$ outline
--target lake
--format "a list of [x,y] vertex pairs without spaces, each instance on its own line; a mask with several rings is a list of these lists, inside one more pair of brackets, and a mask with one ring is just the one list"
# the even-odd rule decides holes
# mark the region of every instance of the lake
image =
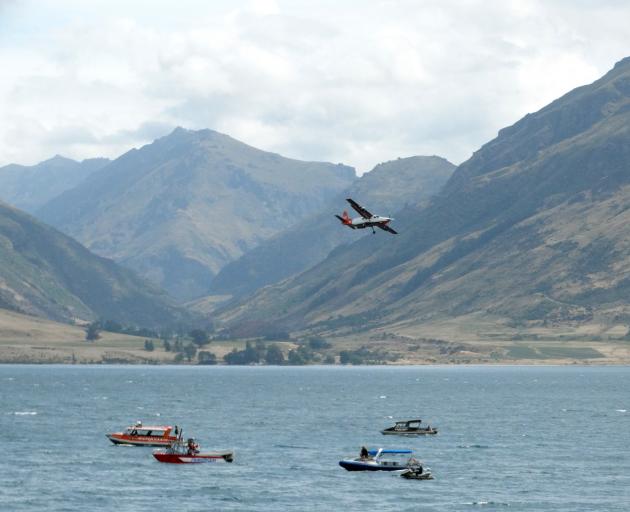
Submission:
[[[5,450],[0,463],[0,509],[10,511],[172,511],[337,510],[458,511],[465,510],[560,511],[592,510],[627,511],[630,505],[630,367],[502,367],[462,366],[374,367],[312,367],[60,366],[0,365],[0,423]],[[151,455],[152,448],[113,446],[104,435],[136,422],[184,426],[185,435],[196,437],[204,450],[235,449],[234,464],[171,465],[158,463]],[[358,455],[360,447],[412,448],[435,476],[435,481],[408,481],[392,473],[347,472],[337,465],[341,458]],[[419,417],[440,429],[440,434],[417,439],[381,435],[379,430],[392,425],[394,420]]]

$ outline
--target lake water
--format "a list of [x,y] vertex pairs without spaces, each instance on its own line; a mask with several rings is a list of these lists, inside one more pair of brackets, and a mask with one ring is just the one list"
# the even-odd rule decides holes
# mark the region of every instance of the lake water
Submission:
[[[4,448],[0,463],[0,509],[8,511],[84,511],[327,510],[408,510],[619,511],[630,510],[630,367],[186,367],[36,366],[4,365],[0,367],[0,423]],[[235,449],[234,464],[171,465],[158,463],[151,455],[152,448],[114,447],[104,433],[121,429],[139,419],[148,423],[184,425],[185,434],[197,437],[204,449]],[[357,455],[361,447],[413,448],[436,477],[431,481],[407,481],[392,473],[350,473],[337,466],[340,458]],[[378,431],[392,424],[392,418],[422,417],[441,430],[437,436],[414,439],[383,436]]]

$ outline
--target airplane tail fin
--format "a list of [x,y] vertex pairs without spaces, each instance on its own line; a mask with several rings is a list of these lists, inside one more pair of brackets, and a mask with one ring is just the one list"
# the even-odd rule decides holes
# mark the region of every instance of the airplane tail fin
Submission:
[[350,227],[354,229],[354,226],[352,225],[352,221],[347,212],[347,211],[342,212],[342,216],[336,215],[334,216],[337,218],[341,221],[341,223]]

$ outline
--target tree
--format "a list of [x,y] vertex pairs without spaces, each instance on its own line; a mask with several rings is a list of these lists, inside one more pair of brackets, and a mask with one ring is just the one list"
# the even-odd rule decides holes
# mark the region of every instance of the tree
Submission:
[[241,351],[237,351],[235,347],[230,353],[229,353],[224,356],[225,362],[230,365],[244,365],[256,363],[259,363],[261,359],[261,355],[257,349],[248,341],[245,349]]
[[88,341],[93,341],[97,340],[101,337],[100,334],[100,324],[97,322],[91,322],[93,323],[89,324],[86,330],[86,334],[85,339]]
[[289,364],[294,365],[304,365],[310,363],[313,357],[313,354],[310,350],[303,346],[300,346],[296,349],[290,350],[288,353],[288,360]]
[[148,339],[147,338],[144,342],[144,349],[147,351],[153,351],[154,349],[154,344],[152,340]]
[[251,342],[246,342],[246,347],[244,353],[244,357],[247,364],[256,363],[260,362],[261,356],[259,349],[253,346]]
[[203,365],[217,365],[217,358],[215,354],[211,352],[207,351],[199,351],[197,355],[198,364]]
[[272,365],[280,365],[285,364],[285,358],[283,353],[279,345],[275,344],[271,344],[267,349],[266,353],[265,358],[266,363]]
[[189,332],[189,335],[192,340],[194,344],[200,347],[206,345],[210,342],[208,334],[205,330],[201,329],[194,329]]
[[352,354],[350,351],[341,351],[339,355],[340,357],[340,363],[344,365],[347,364],[351,364]]
[[197,352],[197,348],[194,344],[190,343],[184,347],[183,352],[183,353],[189,362],[190,362]]
[[170,352],[171,350],[171,346],[170,342],[166,339],[163,340],[163,345],[164,349],[166,352]]
[[319,350],[331,348],[331,343],[327,341],[327,340],[319,336],[315,336],[308,339],[308,345],[311,349],[315,350]]

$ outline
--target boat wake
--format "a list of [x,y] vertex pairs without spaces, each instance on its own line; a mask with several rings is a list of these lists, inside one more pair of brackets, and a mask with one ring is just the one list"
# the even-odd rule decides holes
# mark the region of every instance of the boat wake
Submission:
[[474,501],[472,502],[466,503],[467,505],[478,506],[491,506],[498,507],[496,506],[505,507],[509,507],[509,503],[492,501]]
[[8,414],[12,414],[18,416],[26,416],[35,415],[39,414],[35,411],[17,411]]
[[277,444],[272,446],[276,447],[274,448],[287,449],[308,449],[312,447],[293,445]]

